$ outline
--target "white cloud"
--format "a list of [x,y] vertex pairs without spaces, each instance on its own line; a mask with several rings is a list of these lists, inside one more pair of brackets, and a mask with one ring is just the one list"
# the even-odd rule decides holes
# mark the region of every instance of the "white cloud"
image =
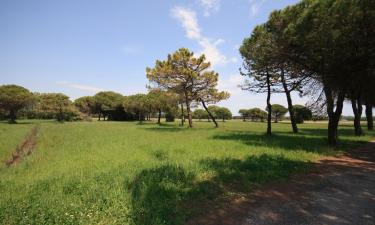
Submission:
[[256,16],[259,12],[261,7],[266,1],[267,0],[250,0],[250,16]]
[[240,85],[244,83],[245,79],[245,77],[239,74],[231,74],[228,79],[219,79],[218,84],[218,89],[221,90],[226,91],[230,93],[232,97],[237,95],[243,92],[239,86]]
[[220,38],[214,41],[202,35],[200,26],[199,25],[195,11],[182,7],[176,7],[171,10],[172,17],[176,18],[182,25],[186,32],[186,36],[190,39],[196,41],[200,45],[202,49],[198,54],[205,54],[207,60],[211,62],[212,66],[219,65],[224,65],[233,60],[230,59],[222,53],[220,51],[217,46],[223,43],[225,41]]
[[198,24],[196,14],[194,11],[181,7],[176,7],[172,9],[172,16],[180,21],[182,25],[186,32],[187,37],[190,39],[197,39],[197,40],[201,39],[201,30]]
[[220,6],[220,0],[197,0],[204,9],[204,15],[205,17],[209,17],[211,14],[211,12],[214,12],[219,10]]
[[92,93],[96,93],[102,91],[104,91],[104,89],[96,87],[85,85],[78,84],[72,83],[65,81],[58,81],[60,82],[56,82],[56,84],[72,88],[87,92]]

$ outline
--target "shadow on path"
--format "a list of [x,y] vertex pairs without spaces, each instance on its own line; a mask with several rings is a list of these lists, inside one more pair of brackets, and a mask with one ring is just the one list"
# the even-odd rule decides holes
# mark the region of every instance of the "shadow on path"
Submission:
[[288,183],[267,185],[247,196],[237,197],[228,201],[224,204],[214,207],[199,218],[192,219],[188,224],[213,224],[218,225],[222,224],[255,225],[298,225],[306,224],[313,225],[324,224],[337,225],[341,224],[346,225],[350,224],[373,225],[375,220],[375,143],[370,143],[362,147],[349,152],[341,157],[328,157],[315,164],[313,170],[307,174],[302,174],[294,176]]

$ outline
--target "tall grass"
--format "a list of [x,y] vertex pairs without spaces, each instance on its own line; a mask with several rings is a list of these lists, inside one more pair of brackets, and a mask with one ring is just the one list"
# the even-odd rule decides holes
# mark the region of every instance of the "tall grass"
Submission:
[[[311,124],[301,125],[301,134],[293,135],[289,124],[274,124],[274,135],[270,137],[264,135],[265,124],[235,121],[220,123],[220,128],[214,129],[210,123],[196,121],[194,129],[179,127],[177,123],[158,125],[151,123],[138,124],[134,122],[114,122],[40,123],[40,132],[37,146],[34,152],[19,164],[10,168],[0,166],[0,220],[2,224],[180,224],[195,211],[189,206],[209,199],[215,199],[233,193],[249,192],[255,185],[274,180],[286,179],[293,173],[308,168],[309,163],[323,156],[354,147],[370,139],[375,133],[371,133],[361,137],[353,137],[351,126],[340,126],[341,146],[336,149],[330,149],[325,144],[326,124]],[[2,155],[9,155],[11,151],[35,123],[17,125],[0,124],[0,130],[5,130],[0,135],[1,147],[8,150],[0,150]]]

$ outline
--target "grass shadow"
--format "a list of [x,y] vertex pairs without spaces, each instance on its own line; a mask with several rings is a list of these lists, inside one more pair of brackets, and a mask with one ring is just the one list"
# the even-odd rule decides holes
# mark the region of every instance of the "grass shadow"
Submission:
[[188,218],[208,210],[204,206],[206,202],[217,202],[222,201],[220,197],[229,196],[229,193],[238,192],[245,193],[250,191],[252,186],[258,184],[288,178],[293,172],[300,171],[306,167],[307,163],[299,161],[293,161],[280,156],[260,155],[262,156],[252,156],[242,160],[229,158],[221,159],[207,159],[199,161],[202,171],[210,173],[214,175],[204,179],[198,179],[198,175],[179,166],[173,165],[165,165],[140,171],[132,181],[124,186],[130,191],[131,212],[130,210],[131,217],[135,224],[141,225],[152,224],[156,225],[163,224],[171,225],[174,224],[184,224]]
[[301,150],[309,152],[313,152],[323,154],[327,153],[328,154],[332,153],[332,150],[346,150],[366,143],[365,141],[361,141],[347,140],[344,139],[340,140],[340,144],[335,148],[331,148],[326,144],[327,140],[326,136],[317,134],[321,131],[317,130],[316,136],[312,135],[308,136],[306,133],[296,134],[285,133],[281,132],[270,135],[255,133],[241,131],[231,132],[224,134],[215,135],[211,138],[218,140],[225,140],[238,141],[243,143],[247,145],[256,146],[276,148],[281,148],[285,150]]

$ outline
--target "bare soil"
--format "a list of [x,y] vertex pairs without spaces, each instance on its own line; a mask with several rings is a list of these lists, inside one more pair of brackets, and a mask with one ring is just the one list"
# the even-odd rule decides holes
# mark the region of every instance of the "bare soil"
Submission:
[[25,138],[21,144],[17,146],[15,150],[12,154],[12,157],[7,161],[5,163],[8,167],[18,164],[25,156],[30,155],[35,148],[35,147],[37,143],[37,137],[39,132],[39,128],[38,127],[34,127],[31,131]]
[[354,150],[340,157],[327,157],[314,164],[313,168],[308,174],[298,174],[286,183],[263,186],[249,195],[241,196],[237,196],[226,200],[221,203],[211,205],[204,213],[196,218],[192,218],[187,224],[223,225],[321,225],[325,224],[330,225],[375,225],[375,141],[360,148]]

